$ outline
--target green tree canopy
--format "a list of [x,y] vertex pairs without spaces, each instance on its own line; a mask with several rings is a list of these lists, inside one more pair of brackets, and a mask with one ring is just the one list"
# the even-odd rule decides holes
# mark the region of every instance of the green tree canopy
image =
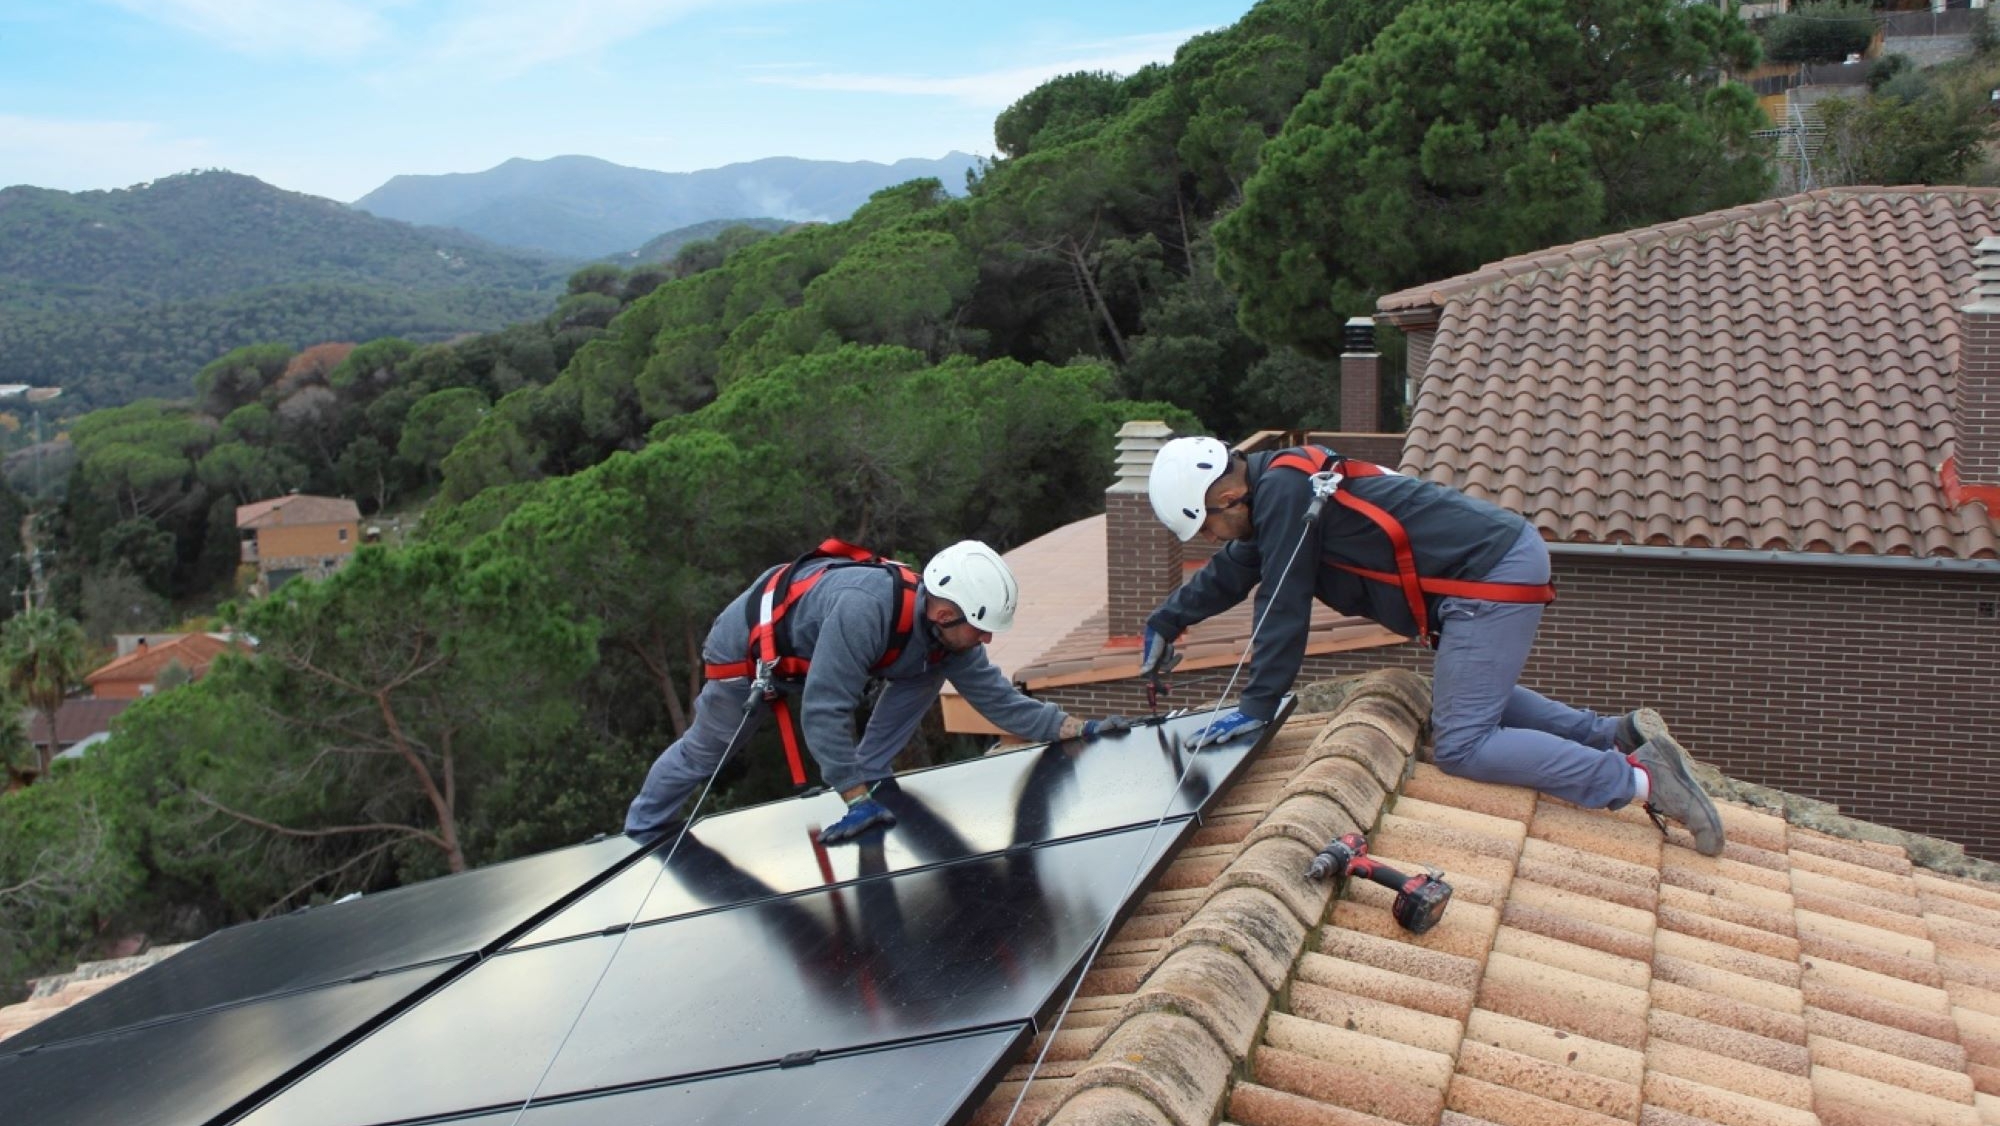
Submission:
[[56,714],[71,691],[79,685],[87,670],[84,633],[76,622],[45,606],[16,614],[0,626],[0,670],[10,694],[34,709],[44,721],[47,739],[37,749],[39,774],[46,776],[57,752]]
[[1648,0],[1435,0],[1406,7],[1366,50],[1335,66],[1294,111],[1246,187],[1244,204],[1216,225],[1220,274],[1240,293],[1240,316],[1254,335],[1328,357],[1337,353],[1343,321],[1386,290],[1467,271],[1508,255],[1755,199],[1769,176],[1749,136],[1763,121],[1747,88],[1709,81],[1715,68],[1754,60],[1756,42],[1735,19],[1710,6]]

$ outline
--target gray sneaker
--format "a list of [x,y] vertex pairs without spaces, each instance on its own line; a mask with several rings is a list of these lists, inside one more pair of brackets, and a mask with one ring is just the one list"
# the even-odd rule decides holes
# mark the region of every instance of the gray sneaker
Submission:
[[1619,753],[1629,756],[1645,743],[1656,738],[1671,738],[1666,724],[1660,713],[1652,708],[1640,708],[1628,713],[1620,718],[1614,734],[1614,744]]
[[[1696,850],[1706,856],[1717,856],[1724,848],[1724,831],[1715,806],[1690,773],[1686,753],[1665,731],[1663,723],[1658,734],[1648,739],[1627,757],[1632,764],[1646,770],[1650,791],[1644,809],[1664,834],[1666,830],[1663,818],[1671,818],[1684,824],[1693,836]],[[1656,721],[1659,717],[1648,708],[1634,715],[1650,714]]]

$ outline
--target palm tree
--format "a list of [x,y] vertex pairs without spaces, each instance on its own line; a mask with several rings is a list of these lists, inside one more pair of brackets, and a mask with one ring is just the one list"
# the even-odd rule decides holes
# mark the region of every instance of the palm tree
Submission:
[[12,695],[32,707],[44,718],[47,730],[47,744],[38,750],[39,773],[46,777],[57,751],[56,716],[71,687],[85,672],[85,637],[79,624],[45,607],[19,613],[0,627],[0,674]]

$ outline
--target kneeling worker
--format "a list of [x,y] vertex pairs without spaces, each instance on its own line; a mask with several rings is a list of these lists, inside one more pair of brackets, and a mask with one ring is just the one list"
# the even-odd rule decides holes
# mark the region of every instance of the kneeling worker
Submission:
[[[754,733],[767,709],[777,714],[795,784],[806,781],[797,751],[801,734],[825,781],[848,804],[847,814],[820,833],[823,842],[841,842],[895,822],[895,816],[871,796],[948,680],[988,721],[1024,740],[1091,739],[1130,727],[1123,718],[1083,721],[1020,692],[986,657],[984,644],[1011,625],[1018,600],[1017,581],[998,554],[981,542],[963,541],[941,550],[917,577],[910,568],[832,539],[797,561],[769,570],[717,617],[702,647],[707,679],[685,734],[658,756],[627,813],[625,832],[642,837],[674,830],[682,804]],[[854,737],[855,714],[870,681],[885,682],[860,739]]]
[[1448,774],[1536,789],[1583,807],[1617,809],[1638,800],[1664,829],[1663,817],[1685,824],[1699,853],[1713,856],[1724,849],[1724,830],[1716,809],[1689,771],[1689,759],[1653,708],[1607,717],[1539,695],[1517,683],[1552,591],[1550,555],[1540,535],[1523,517],[1457,491],[1312,446],[1243,455],[1208,436],[1167,442],[1152,465],[1148,493],[1157,516],[1184,543],[1198,534],[1223,544],[1199,573],[1155,610],[1143,635],[1142,673],[1171,669],[1173,641],[1188,627],[1238,604],[1255,588],[1258,627],[1249,680],[1237,709],[1214,722],[1208,742],[1238,737],[1267,723],[1301,667],[1314,600],[1426,642],[1436,648],[1432,720],[1436,766]]

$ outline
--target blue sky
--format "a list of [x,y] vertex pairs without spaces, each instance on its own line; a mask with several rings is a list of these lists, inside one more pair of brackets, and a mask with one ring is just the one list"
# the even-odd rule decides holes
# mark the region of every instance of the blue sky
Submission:
[[583,154],[641,168],[684,172],[770,156],[882,161],[992,150],[991,122],[1003,108],[1050,76],[1083,69],[1128,73],[1150,61],[1166,61],[1187,37],[1240,19],[1251,0],[1012,0],[978,3],[829,0],[5,0],[0,5],[0,186],[24,183],[70,191],[122,187],[193,168],[225,167],[289,189],[351,202],[398,173],[475,172],[509,159]]

